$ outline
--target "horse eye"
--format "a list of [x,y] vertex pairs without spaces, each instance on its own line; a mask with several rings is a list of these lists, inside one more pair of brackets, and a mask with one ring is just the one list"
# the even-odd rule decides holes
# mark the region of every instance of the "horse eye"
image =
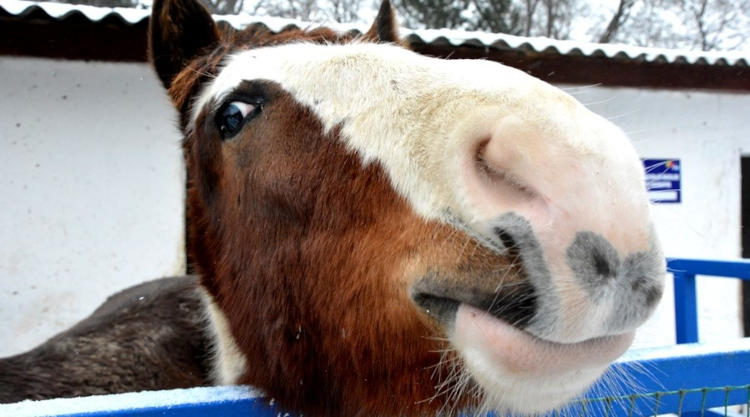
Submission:
[[217,113],[215,121],[223,140],[230,139],[239,133],[243,126],[245,121],[258,113],[261,107],[260,103],[253,104],[241,101],[231,101],[221,107]]

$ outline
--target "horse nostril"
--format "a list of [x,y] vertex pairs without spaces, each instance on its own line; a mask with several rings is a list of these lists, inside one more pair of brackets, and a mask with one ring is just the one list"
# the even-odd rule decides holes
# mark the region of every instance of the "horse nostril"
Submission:
[[571,268],[576,275],[586,286],[591,291],[598,293],[600,288],[612,280],[616,278],[620,269],[620,260],[616,250],[612,246],[604,237],[592,232],[579,232],[574,241],[567,251],[568,262]]
[[594,253],[592,255],[592,260],[596,274],[604,278],[613,277],[615,274],[612,267],[610,263],[607,259],[605,255],[597,250],[594,250]]
[[514,237],[506,230],[499,227],[494,228],[494,233],[498,238],[507,250],[509,255],[515,258],[519,257],[519,248],[517,243]]
[[634,293],[642,293],[645,297],[646,305],[651,306],[660,300],[663,291],[663,287],[655,283],[653,279],[648,278],[647,276],[639,275],[631,282],[631,288]]

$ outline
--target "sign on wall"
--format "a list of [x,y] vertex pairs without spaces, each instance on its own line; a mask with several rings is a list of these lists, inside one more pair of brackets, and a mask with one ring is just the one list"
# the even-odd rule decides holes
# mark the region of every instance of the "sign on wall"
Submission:
[[643,159],[648,194],[652,203],[681,203],[681,180],[680,159]]

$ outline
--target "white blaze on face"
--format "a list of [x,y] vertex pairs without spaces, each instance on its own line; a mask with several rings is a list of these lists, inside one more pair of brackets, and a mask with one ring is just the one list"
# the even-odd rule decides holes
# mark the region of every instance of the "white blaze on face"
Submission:
[[[239,52],[228,58],[226,67],[197,100],[195,110],[202,108],[210,98],[220,98],[234,89],[242,80],[269,80],[277,83],[315,113],[328,129],[343,124],[343,139],[367,161],[378,160],[385,166],[398,190],[411,201],[418,213],[429,219],[442,219],[446,208],[474,218],[476,214],[466,211],[466,202],[456,201],[455,179],[450,169],[458,169],[457,162],[447,159],[472,139],[461,135],[461,131],[478,122],[490,128],[508,116],[514,116],[508,123],[536,130],[540,134],[532,141],[517,139],[513,150],[521,169],[531,169],[536,181],[550,183],[543,189],[556,189],[556,169],[578,169],[582,177],[594,169],[619,170],[623,167],[602,167],[603,155],[625,152],[621,160],[632,165],[634,152],[618,129],[587,110],[570,96],[551,86],[520,71],[492,62],[477,60],[445,60],[429,58],[395,46],[376,44],[320,45],[299,43]],[[634,191],[641,191],[642,178],[632,178],[629,171],[627,176],[612,175],[634,183]],[[556,156],[558,160],[539,161],[539,151]],[[590,166],[578,166],[582,157],[591,159]],[[477,114],[485,115],[481,121]]]
[[[380,161],[388,171],[397,191],[407,197],[419,214],[428,219],[441,219],[446,208],[458,212],[465,211],[456,200],[455,181],[445,167],[455,162],[446,158],[460,146],[451,136],[456,124],[479,111],[495,110],[497,116],[534,109],[535,94],[543,101],[543,92],[551,87],[514,69],[483,61],[447,61],[425,57],[396,46],[367,44],[331,45],[325,46],[302,43],[240,52],[229,58],[225,68],[203,93],[196,103],[194,116],[210,98],[219,98],[230,92],[244,80],[265,80],[274,81],[315,113],[328,129],[342,124],[343,138],[349,147],[359,153],[365,162]],[[561,99],[573,102],[571,97],[560,95]]]
[[[607,300],[619,297],[615,292],[603,294],[602,302],[592,301],[580,278],[571,269],[567,251],[582,231],[603,237],[621,257],[654,249],[641,162],[621,131],[565,93],[522,72],[493,62],[474,60],[443,60],[425,57],[396,46],[374,44],[319,45],[302,43],[243,51],[230,56],[217,78],[208,84],[196,102],[192,120],[213,99],[217,104],[244,81],[261,80],[275,82],[319,118],[326,129],[341,127],[341,140],[366,163],[379,162],[388,174],[395,190],[408,200],[416,212],[426,219],[447,222],[457,218],[470,234],[485,242],[496,240],[495,221],[510,212],[528,221],[541,252],[549,282],[532,282],[541,294],[538,313],[528,332],[552,342],[575,343],[616,332],[629,332],[646,315],[631,313],[634,318],[615,329],[611,316],[617,312]],[[494,361],[492,350],[477,353],[471,346],[481,336],[465,329],[453,338],[480,380],[493,387],[493,371],[482,375],[482,363]],[[603,342],[590,349],[602,349],[601,358],[621,349],[624,338],[616,340],[616,350]],[[588,376],[578,379],[578,391],[607,365],[597,362]],[[531,389],[539,379],[529,376],[512,380],[529,382],[519,385]],[[572,375],[567,368],[559,370],[559,382]],[[564,389],[553,396],[556,401],[573,392]],[[514,372],[500,371],[503,380]],[[536,346],[541,353],[552,350]]]

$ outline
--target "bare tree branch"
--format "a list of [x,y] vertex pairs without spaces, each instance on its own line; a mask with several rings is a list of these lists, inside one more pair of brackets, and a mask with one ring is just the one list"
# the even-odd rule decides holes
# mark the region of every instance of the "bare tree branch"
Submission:
[[636,0],[620,0],[616,12],[610,20],[603,34],[598,39],[599,43],[607,43],[611,42],[617,32],[624,24],[627,20],[629,16],[629,12]]
[[539,4],[540,0],[525,0],[525,22],[523,30],[523,36],[530,36],[531,34],[532,26],[535,12]]

